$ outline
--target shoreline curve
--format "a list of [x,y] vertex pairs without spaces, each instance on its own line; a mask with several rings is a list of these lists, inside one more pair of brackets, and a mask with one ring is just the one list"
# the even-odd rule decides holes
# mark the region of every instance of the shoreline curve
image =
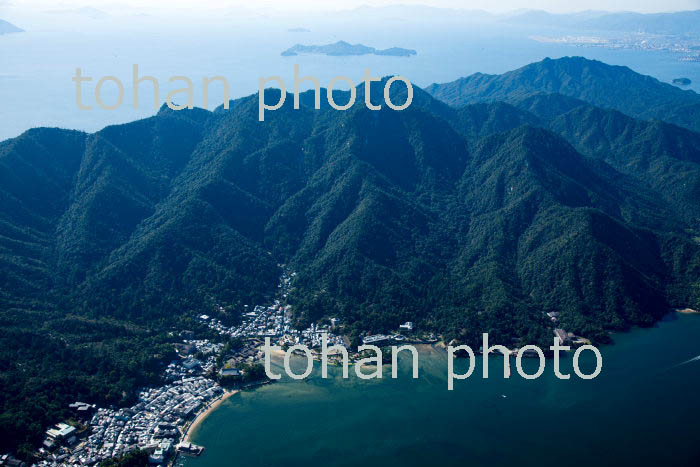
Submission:
[[220,397],[209,404],[204,411],[200,412],[184,431],[182,438],[183,442],[192,442],[191,438],[193,434],[207,417],[213,412],[229,398],[241,391],[239,390],[233,390],[231,391],[227,391]]

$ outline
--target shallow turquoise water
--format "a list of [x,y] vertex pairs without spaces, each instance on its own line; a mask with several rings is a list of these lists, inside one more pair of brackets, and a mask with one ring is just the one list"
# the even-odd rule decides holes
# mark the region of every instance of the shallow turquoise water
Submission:
[[[455,382],[455,391],[447,391],[447,364],[445,352],[430,350],[421,353],[419,380],[411,380],[408,365],[403,365],[398,378],[364,381],[353,377],[343,381],[338,368],[332,368],[333,378],[323,380],[316,371],[307,382],[285,381],[233,396],[203,423],[192,440],[207,447],[204,456],[179,461],[190,467],[228,465],[253,466],[291,466],[314,465],[349,466],[367,465],[398,466],[430,465],[449,466],[547,466],[567,463],[597,465],[700,465],[700,396],[700,361],[674,366],[700,354],[700,316],[673,316],[651,329],[641,329],[615,336],[616,344],[602,349],[604,366],[601,375],[593,381],[556,379],[549,359],[543,377],[528,382],[515,374],[506,381],[501,376],[500,359],[492,359],[491,379],[482,380],[480,364],[470,379]],[[564,373],[571,370],[571,357],[562,362]],[[536,362],[528,361],[531,372]]]

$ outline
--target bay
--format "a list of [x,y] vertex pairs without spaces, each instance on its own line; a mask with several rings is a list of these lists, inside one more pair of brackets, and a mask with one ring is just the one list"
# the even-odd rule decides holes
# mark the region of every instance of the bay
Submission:
[[[330,379],[321,379],[318,367],[307,381],[285,380],[231,397],[199,427],[192,441],[207,448],[200,458],[180,458],[178,462],[189,467],[204,467],[224,465],[259,466],[297,466],[319,464],[335,466],[381,465],[386,466],[440,465],[445,466],[543,466],[571,462],[599,465],[698,465],[700,461],[700,435],[696,427],[700,413],[700,361],[680,364],[700,354],[700,316],[673,314],[655,327],[614,335],[615,344],[602,348],[604,366],[600,377],[586,382],[573,375],[570,380],[559,380],[552,373],[553,360],[549,360],[542,378],[528,382],[514,373],[510,380],[500,377],[501,358],[492,358],[491,378],[481,379],[481,362],[470,379],[455,382],[455,391],[447,391],[447,357],[444,351],[427,347],[421,349],[419,379],[411,379],[409,363],[403,359],[398,379],[385,378],[378,380],[343,379],[338,368],[332,368]],[[591,368],[592,353],[583,353],[583,367]],[[571,356],[561,363],[564,373],[571,371]],[[536,361],[528,360],[525,368],[534,373]],[[467,367],[463,359],[457,366]]]

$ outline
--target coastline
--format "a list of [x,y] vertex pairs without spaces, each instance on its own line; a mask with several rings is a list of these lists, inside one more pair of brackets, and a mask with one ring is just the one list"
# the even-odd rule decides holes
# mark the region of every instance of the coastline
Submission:
[[[446,395],[443,353],[420,345],[420,371],[418,380],[411,379],[410,372],[401,371],[397,380],[387,378],[365,382],[344,381],[338,369],[332,370],[328,383],[312,378],[310,383],[294,382],[274,384],[249,402],[240,411],[238,400],[221,409],[227,416],[214,416],[215,429],[194,433],[195,443],[206,447],[205,454],[194,460],[181,455],[179,464],[185,463],[186,467],[232,465],[233,461],[249,467],[261,467],[303,463],[318,453],[317,447],[323,443],[335,447],[338,439],[348,443],[362,443],[370,437],[387,436],[386,426],[397,426],[409,419],[433,420],[437,417],[455,417],[459,425],[443,424],[428,439],[445,439],[447,448],[421,454],[424,460],[433,455],[436,463],[450,464],[459,456],[465,456],[463,436],[479,439],[484,430],[470,421],[492,410],[505,416],[499,423],[516,425],[523,413],[532,417],[535,428],[524,435],[526,442],[537,447],[544,459],[553,452],[558,456],[572,456],[570,440],[565,433],[556,433],[554,444],[541,443],[538,432],[546,430],[551,418],[559,416],[563,401],[576,401],[570,408],[575,416],[585,421],[579,433],[594,432],[600,419],[615,426],[630,411],[642,411],[644,416],[655,413],[655,408],[647,405],[648,397],[665,393],[664,378],[653,379],[655,386],[649,392],[643,384],[641,398],[626,403],[630,397],[629,382],[640,368],[646,368],[649,356],[637,350],[657,345],[680,344],[679,353],[654,352],[654,366],[665,368],[678,363],[679,357],[695,355],[692,329],[685,333],[687,323],[700,330],[700,322],[686,314],[675,320],[668,320],[653,328],[637,328],[612,337],[619,344],[602,348],[605,362],[622,363],[635,356],[634,365],[627,365],[624,373],[612,372],[603,389],[591,391],[588,384],[573,385],[562,382],[552,374],[550,365],[542,378],[532,381],[518,381],[516,373],[507,381],[497,370],[488,381],[469,379],[456,384],[454,395]],[[388,459],[384,467],[397,467],[410,463],[414,440],[401,429],[397,434],[389,432],[390,442],[403,446],[404,457]],[[374,445],[363,451],[347,451],[342,454],[349,465],[372,465],[368,458],[383,455],[382,446]],[[270,449],[264,429],[271,426],[294,427],[292,434],[277,442],[276,449]],[[615,444],[615,435],[604,433],[600,438],[623,465],[630,452]],[[664,374],[680,385],[689,377],[698,377],[688,366],[685,371],[672,371]],[[386,402],[411,393],[411,400],[397,410]],[[684,411],[686,402],[680,398],[663,398],[669,405],[661,408],[677,407]],[[636,420],[632,416],[626,423],[633,436],[644,433],[644,428],[635,428]],[[515,452],[502,462],[492,467],[503,467],[518,460]],[[329,420],[326,431],[318,433],[317,424],[318,419]],[[683,419],[683,428],[694,426],[693,412]],[[679,449],[692,454],[693,447],[678,440]],[[519,443],[518,434],[504,434],[508,442]],[[337,417],[339,413],[352,414],[353,424]],[[678,418],[670,417],[662,428],[673,427]],[[576,455],[587,456],[584,446],[576,448]],[[661,446],[656,454],[661,458],[668,453]],[[469,451],[466,455],[479,457],[481,452],[475,448],[475,452]],[[303,409],[285,410],[296,405],[300,400]],[[663,441],[674,440],[669,429]],[[453,404],[463,398],[470,398],[469,403]],[[653,440],[657,433],[646,433],[647,439]],[[367,431],[355,431],[360,423]],[[315,441],[309,445],[303,441],[314,437]],[[467,369],[463,360],[458,370]],[[589,401],[593,395],[595,404],[577,401]],[[691,400],[692,388],[686,393]],[[591,357],[585,351],[581,358]]]
[[182,439],[183,442],[191,442],[192,435],[203,421],[225,401],[232,396],[241,390],[233,390],[231,391],[227,391],[220,397],[209,404],[206,409],[199,413],[196,417],[187,427],[184,431]]
[[675,310],[679,313],[688,314],[700,314],[700,311],[695,310],[690,308],[686,308],[684,309],[679,309]]

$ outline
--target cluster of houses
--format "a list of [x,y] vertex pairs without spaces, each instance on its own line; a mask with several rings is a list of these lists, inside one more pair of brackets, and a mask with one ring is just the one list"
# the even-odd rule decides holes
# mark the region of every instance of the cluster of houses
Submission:
[[251,311],[244,312],[241,323],[237,326],[228,327],[222,324],[220,320],[211,317],[207,315],[200,315],[199,319],[204,322],[212,329],[223,335],[234,337],[273,337],[285,334],[292,330],[291,319],[289,311],[290,307],[281,305],[279,300],[275,300],[275,304],[267,307],[258,305]]
[[[42,459],[37,465],[42,466],[75,465],[94,465],[105,459],[122,456],[132,450],[139,448],[148,451],[152,464],[161,464],[167,461],[174,453],[187,426],[200,410],[223,394],[223,389],[214,381],[203,376],[189,376],[161,387],[145,389],[140,393],[138,403],[129,408],[113,409],[102,408],[94,409],[94,413],[86,423],[88,429],[80,430],[63,422],[47,430],[47,443],[40,449],[39,454]],[[76,403],[83,407],[87,404]]]
[[[338,345],[344,346],[345,342],[342,336],[334,334],[332,329],[333,325],[317,325],[313,322],[308,328],[302,331],[296,331],[289,335],[295,344],[302,344],[306,345],[310,348],[319,347],[322,343],[322,337],[324,333],[327,335],[327,346]],[[337,318],[333,320],[337,323]]]
[[[214,373],[216,369],[216,358],[225,345],[221,343],[214,343],[208,340],[184,340],[182,344],[177,344],[176,349],[182,360],[171,362],[166,368],[164,374],[164,381],[171,382],[184,378],[203,374],[210,375]],[[195,355],[199,355],[202,359],[195,358]]]
[[329,345],[345,345],[342,336],[333,334],[333,330],[339,323],[338,318],[333,318],[330,325],[320,325],[313,323],[307,328],[301,331],[294,328],[291,321],[291,309],[289,305],[283,306],[279,300],[275,300],[274,304],[269,306],[255,306],[252,311],[244,312],[241,324],[230,327],[223,325],[220,320],[206,315],[200,315],[199,319],[204,322],[212,329],[223,335],[231,337],[254,338],[261,338],[270,337],[274,344],[282,345],[287,344],[303,344],[311,348],[321,345],[321,338],[323,333],[327,333]]
[[9,454],[0,455],[0,466],[5,467],[5,466],[10,467],[25,467],[26,463],[20,460]]
[[334,335],[333,331],[339,323],[338,318],[331,318],[331,325],[318,325],[313,323],[306,329],[297,331],[292,324],[291,306],[281,304],[291,289],[291,282],[296,273],[284,272],[281,277],[278,286],[280,299],[274,300],[273,304],[266,306],[257,305],[251,310],[246,304],[240,325],[230,327],[225,326],[221,321],[208,315],[200,315],[199,319],[204,322],[212,329],[222,335],[231,337],[252,338],[271,338],[273,344],[281,345],[288,344],[304,344],[311,348],[321,345],[321,333],[327,333],[329,345],[345,345],[342,336]]
[[[182,331],[183,342],[175,345],[180,359],[169,363],[164,372],[165,386],[145,389],[140,393],[138,403],[129,408],[98,408],[94,405],[78,402],[69,405],[79,423],[61,423],[47,430],[45,441],[37,453],[39,466],[80,465],[95,465],[106,459],[119,457],[135,449],[143,449],[149,452],[151,464],[162,464],[168,461],[176,451],[195,454],[201,451],[200,447],[182,441],[182,437],[192,419],[209,404],[223,394],[223,388],[209,376],[215,375],[217,357],[222,351],[225,344],[195,339],[192,331]],[[235,328],[225,328],[219,321],[203,315],[199,318],[221,334],[233,337],[259,337],[266,334],[277,336],[292,330],[288,307],[282,307],[277,300],[274,306],[265,307],[256,306],[253,311],[246,314],[242,325]],[[236,352],[236,357],[241,361],[256,360],[260,355],[253,342]],[[15,465],[15,460],[10,456],[2,456],[2,465]],[[291,277],[287,275],[282,277],[283,293],[289,286]],[[240,375],[240,370],[229,368],[225,370]]]
[[[166,368],[164,374],[165,386],[145,389],[140,393],[138,403],[129,408],[99,408],[79,401],[69,406],[75,415],[74,419],[83,422],[71,424],[61,423],[47,430],[45,442],[38,452],[39,466],[78,465],[94,465],[106,459],[119,457],[137,448],[148,450],[151,464],[162,464],[168,461],[175,452],[197,453],[201,448],[183,441],[182,437],[193,418],[209,404],[223,394],[223,388],[211,377],[216,374],[217,360],[225,344],[195,339],[192,331],[184,331],[179,335],[185,339],[175,347],[181,359],[171,362]],[[255,306],[250,312],[247,306],[241,325],[230,327],[223,325],[219,319],[201,314],[198,319],[223,336],[245,338],[246,342],[217,373],[221,376],[241,376],[241,370],[235,367],[245,362],[258,361],[262,355],[258,347],[263,337],[271,337],[277,345],[305,344],[311,348],[320,346],[323,333],[328,336],[328,345],[345,345],[343,337],[333,333],[340,321],[336,318],[331,319],[330,325],[312,324],[301,332],[292,326],[290,305],[283,306],[279,299],[269,306]],[[378,335],[365,337],[365,343],[379,343],[388,340],[398,341],[404,338],[397,334],[389,336]],[[284,274],[280,283],[280,297],[286,297],[293,274]],[[413,323],[408,322],[400,326],[402,331],[413,331]],[[12,459],[6,456],[2,460],[2,465],[11,465]]]
[[[575,346],[587,344],[591,344],[590,340],[583,337],[577,336],[574,333],[568,332],[561,328],[554,328],[554,335],[558,338],[560,345],[571,344]],[[559,322],[560,312],[547,312],[546,315],[554,325]]]
[[[363,345],[386,346],[403,342],[407,339],[404,335],[397,333],[392,334],[378,334],[363,336],[362,341]],[[399,330],[403,332],[412,332],[414,329],[414,322],[407,322],[400,325]]]

